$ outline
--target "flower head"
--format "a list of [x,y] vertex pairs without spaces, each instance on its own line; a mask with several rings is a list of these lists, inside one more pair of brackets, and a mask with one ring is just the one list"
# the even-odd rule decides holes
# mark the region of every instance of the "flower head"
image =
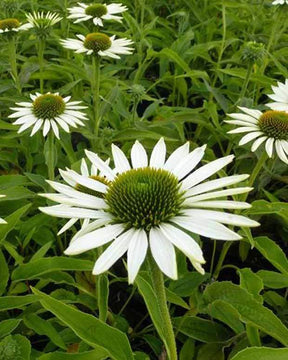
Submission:
[[27,19],[27,20],[32,27],[42,29],[47,29],[51,27],[63,19],[57,13],[53,13],[49,11],[49,12],[45,14],[44,12],[36,12],[30,13],[26,15]]
[[145,258],[149,246],[154,258],[162,272],[173,279],[177,279],[177,269],[175,247],[184,253],[199,272],[204,273],[202,266],[205,262],[200,246],[190,233],[198,234],[209,238],[225,240],[237,240],[241,238],[238,234],[228,228],[224,224],[239,226],[258,226],[258,223],[243,216],[224,212],[223,209],[244,209],[250,207],[249,203],[227,200],[227,197],[248,192],[252,188],[244,187],[218,190],[246,179],[248,175],[235,175],[203,182],[232,161],[234,156],[229,156],[215,160],[195,170],[204,155],[205,146],[197,148],[189,153],[189,142],[178,148],[166,160],[166,146],[164,140],[160,139],[153,149],[149,160],[144,147],[136,140],[131,151],[131,164],[117,145],[112,145],[112,150],[114,165],[113,169],[93,152],[86,151],[86,155],[94,166],[102,172],[97,176],[83,176],[72,170],[59,170],[67,185],[52,181],[48,183],[59,193],[43,194],[44,197],[59,203],[59,205],[39,208],[43,212],[50,215],[69,219],[74,218],[93,219],[88,225],[76,233],[65,252],[68,255],[76,255],[113,241],[95,263],[93,274],[99,274],[107,270],[127,251],[127,259],[129,283],[133,282]]
[[251,149],[254,153],[262,143],[265,143],[265,148],[269,157],[272,157],[274,146],[277,154],[282,161],[288,164],[288,113],[282,111],[270,110],[263,113],[258,110],[249,109],[244,107],[239,107],[244,113],[238,113],[228,114],[232,119],[225,122],[240,126],[233,130],[229,131],[230,134],[241,133],[248,133],[243,136],[238,145],[243,145],[253,140],[254,142]]
[[99,3],[95,3],[87,5],[88,4],[78,3],[79,6],[73,7],[68,9],[70,15],[67,17],[71,19],[77,19],[73,22],[76,23],[93,19],[93,23],[97,26],[103,26],[103,20],[113,20],[121,22],[122,18],[123,17],[115,15],[127,11],[127,7],[121,4],[113,3],[108,5]]
[[98,33],[91,33],[86,36],[80,35],[76,35],[79,39],[72,39],[60,40],[63,46],[68,49],[75,50],[76,53],[85,53],[88,55],[94,54],[100,56],[107,56],[113,58],[119,59],[121,54],[131,54],[133,50],[130,46],[133,42],[130,40],[125,38],[123,39],[115,39],[114,35],[110,37],[103,33],[96,32]]
[[36,93],[36,95],[30,95],[32,102],[24,102],[16,103],[19,107],[10,108],[15,112],[8,117],[18,119],[12,124],[17,125],[21,125],[18,131],[20,133],[33,126],[31,137],[42,127],[43,129],[43,136],[46,136],[51,128],[58,139],[59,139],[59,130],[58,126],[60,126],[64,131],[69,132],[69,126],[76,127],[79,125],[83,126],[84,124],[81,120],[87,120],[86,115],[79,110],[87,108],[85,106],[81,106],[79,101],[75,101],[69,102],[70,96],[63,98],[57,93],[53,94],[48,92],[47,94]]
[[[6,224],[7,223],[4,219],[0,218],[0,224]],[[7,195],[0,195],[0,198],[2,198],[6,196]]]
[[9,18],[1,20],[0,21],[0,33],[15,32],[26,30],[27,30],[32,27],[31,26],[29,23],[21,25],[21,24],[18,19],[14,18]]
[[267,96],[271,99],[275,101],[267,104],[265,105],[274,110],[284,111],[288,112],[288,78],[287,80],[286,78],[285,83],[277,82],[277,86],[272,86],[272,90],[275,92],[272,94],[268,94]]
[[265,55],[265,47],[263,43],[258,43],[255,41],[252,41],[245,43],[243,48],[242,51],[242,59],[247,62],[253,64],[258,62],[262,60]]
[[288,0],[274,0],[272,3],[272,5],[281,5],[288,4]]

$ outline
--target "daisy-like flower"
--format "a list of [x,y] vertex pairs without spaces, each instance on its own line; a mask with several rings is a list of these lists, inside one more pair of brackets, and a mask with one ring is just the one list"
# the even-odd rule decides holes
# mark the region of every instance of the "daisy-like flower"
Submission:
[[47,181],[59,193],[42,194],[47,198],[60,204],[39,209],[48,215],[70,219],[74,217],[92,220],[85,228],[76,233],[65,252],[68,255],[75,255],[106,244],[113,241],[97,260],[92,273],[98,275],[107,270],[127,251],[127,263],[129,284],[133,282],[146,256],[149,247],[152,255],[162,272],[173,279],[177,279],[177,269],[175,247],[184,253],[199,273],[204,273],[202,266],[205,262],[201,248],[190,233],[198,234],[212,239],[229,240],[238,240],[242,237],[222,224],[238,226],[258,226],[258,223],[243,216],[221,211],[225,209],[245,209],[251,206],[245,202],[227,200],[227,196],[246,193],[252,188],[243,187],[218,190],[247,179],[248,175],[234,175],[202,182],[231,162],[235,156],[232,155],[215,160],[195,170],[204,155],[205,145],[189,152],[189,142],[178,148],[166,160],[166,146],[164,140],[160,139],[153,149],[149,160],[144,148],[137,140],[131,149],[131,163],[117,145],[112,145],[114,169],[92,152],[86,150],[86,155],[94,166],[102,172],[103,176],[83,176],[72,170],[60,171],[62,177],[68,185],[52,181]]
[[[0,218],[0,224],[6,224],[7,223],[4,219]],[[0,198],[2,198],[6,196],[7,195],[0,195]]]
[[21,24],[18,19],[14,18],[9,18],[1,20],[0,21],[0,34],[3,33],[12,32],[16,32],[30,29],[32,27],[31,24],[27,23],[28,24]]
[[281,5],[288,4],[288,0],[276,0],[272,2],[272,5]]
[[270,110],[263,113],[258,110],[250,109],[243,107],[238,108],[245,113],[238,113],[228,114],[233,120],[226,120],[227,123],[240,126],[239,127],[228,132],[230,134],[240,134],[247,133],[240,139],[239,146],[244,145],[251,141],[254,141],[251,149],[254,153],[261,144],[265,143],[265,149],[269,157],[272,158],[274,146],[279,158],[288,165],[288,113],[276,110]]
[[119,59],[121,54],[132,54],[133,48],[129,47],[133,42],[130,40],[125,38],[123,39],[115,39],[114,35],[110,37],[105,34],[96,32],[98,33],[89,33],[86,37],[80,34],[76,35],[78,39],[73,39],[69,38],[65,40],[60,41],[65,48],[73,50],[77,53],[85,53],[88,55],[107,56],[112,58]]
[[43,11],[41,12],[36,12],[30,13],[26,15],[27,20],[31,27],[42,29],[46,29],[50,27],[51,27],[63,19],[56,13],[49,12],[45,14]]
[[127,7],[117,3],[113,3],[108,5],[99,3],[95,3],[87,5],[88,4],[78,3],[79,6],[73,7],[68,9],[70,15],[67,17],[71,19],[77,19],[73,22],[76,23],[93,19],[93,23],[97,26],[103,26],[103,20],[113,20],[121,22],[122,18],[123,17],[115,15],[116,14],[122,13],[128,10]]
[[30,136],[33,136],[42,126],[43,132],[43,136],[45,137],[51,129],[59,140],[59,125],[64,131],[69,132],[69,126],[77,127],[77,125],[84,126],[83,120],[88,120],[85,114],[79,110],[85,109],[87,107],[79,105],[81,101],[69,101],[72,96],[65,97],[61,97],[58,92],[53,94],[49,92],[45,94],[36,93],[36,95],[30,95],[32,102],[20,102],[15,104],[19,106],[11,108],[14,112],[8,118],[18,119],[12,124],[17,125],[21,125],[18,131],[20,133],[33,126]]
[[277,82],[277,86],[272,86],[272,90],[275,92],[272,94],[268,94],[267,96],[271,99],[275,101],[267,104],[265,105],[274,110],[283,111],[284,111],[288,112],[288,78],[287,80],[286,78],[285,83]]

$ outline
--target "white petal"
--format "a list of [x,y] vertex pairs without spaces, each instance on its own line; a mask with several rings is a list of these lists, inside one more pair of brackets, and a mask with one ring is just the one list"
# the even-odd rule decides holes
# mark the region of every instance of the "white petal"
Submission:
[[196,167],[203,157],[205,152],[206,146],[205,144],[204,146],[197,148],[190,153],[180,161],[178,165],[173,169],[171,170],[176,177],[180,180],[186,176],[188,174]]
[[256,138],[263,135],[263,133],[259,131],[256,131],[245,135],[239,142],[240,147],[241,146],[246,144]]
[[51,125],[49,120],[45,120],[43,130],[43,136],[45,137],[48,133],[50,129],[50,127]]
[[84,151],[91,162],[93,164],[104,174],[107,179],[113,181],[115,177],[115,175],[112,169],[101,159],[100,159],[98,155],[90,151],[86,150]]
[[97,275],[106,271],[126,252],[129,246],[131,240],[135,231],[135,229],[130,229],[124,233],[115,240],[113,242],[104,252],[98,259],[95,264],[93,271],[93,275]]
[[267,138],[267,136],[262,136],[264,137],[261,137],[255,140],[251,148],[251,151],[254,152],[258,149],[258,148]]
[[198,218],[208,219],[225,224],[237,226],[251,227],[255,227],[260,225],[259,223],[246,217],[239,215],[235,215],[230,213],[210,210],[192,209],[187,209],[184,213],[185,215],[191,217],[189,218],[200,219]]
[[154,147],[150,158],[150,167],[158,168],[162,168],[164,166],[166,155],[166,146],[163,138],[161,138]]
[[181,160],[189,154],[189,142],[186,142],[185,144],[175,150],[169,157],[164,165],[164,169],[172,171],[170,170],[172,170],[178,165]]
[[89,177],[89,172],[87,164],[84,158],[82,158],[81,163],[81,169],[80,167],[81,173],[84,177],[85,176]]
[[186,192],[185,197],[189,197],[193,195],[197,195],[206,192],[220,188],[225,187],[236,184],[237,183],[245,180],[251,175],[244,174],[242,175],[238,175],[228,176],[221,178],[213,180],[211,180],[193,187]]
[[135,168],[147,167],[148,165],[148,159],[147,154],[142,144],[137,141],[136,141],[132,147],[131,152],[131,157],[132,167]]
[[230,131],[227,133],[230,134],[244,133],[253,132],[259,130],[258,126],[253,127],[249,127],[245,126],[246,127],[240,127]]
[[281,142],[280,140],[276,140],[275,143],[276,151],[280,159],[287,164],[288,164],[288,160],[286,155],[282,147]]
[[73,218],[71,219],[59,230],[57,234],[58,236],[60,235],[70,228],[77,222],[78,218]]
[[190,197],[185,200],[183,204],[183,206],[190,206],[190,204],[204,200],[217,198],[230,196],[233,195],[246,193],[254,189],[251,187],[240,187],[238,188],[232,188],[224,190],[222,190],[214,192],[210,192],[195,196]]
[[164,224],[160,225],[160,229],[167,238],[181,251],[190,259],[201,263],[205,263],[201,247],[199,245],[193,238],[181,230],[170,224]]
[[135,230],[135,231],[128,248],[127,257],[128,279],[129,284],[133,283],[144,260],[146,256],[148,246],[148,242],[146,233],[143,229]]
[[271,158],[273,154],[273,150],[274,138],[268,138],[265,144],[265,148],[267,153],[270,158]]
[[113,225],[107,225],[81,236],[74,240],[64,252],[67,255],[76,255],[98,247],[103,245],[111,241],[120,235],[124,230],[123,224],[115,224]]
[[203,166],[195,171],[185,179],[183,180],[182,184],[182,188],[185,190],[197,184],[206,179],[212,175],[217,172],[228,164],[233,161],[234,157],[234,155],[230,155],[213,161]]
[[77,215],[77,218],[91,218],[95,219],[101,217],[102,212],[89,209],[86,209],[68,206],[60,204],[62,205],[57,205],[46,207],[39,207],[39,210],[48,215],[57,217],[68,218],[75,218],[75,215]]
[[121,173],[127,171],[131,169],[131,167],[128,160],[123,152],[120,148],[113,144],[112,145],[112,153],[114,161],[115,169],[115,170],[117,173]]
[[235,201],[224,200],[220,201],[221,200],[217,201],[204,201],[192,203],[191,202],[190,207],[208,208],[237,209],[247,209],[251,207],[250,203]]
[[187,230],[200,235],[210,238],[220,240],[238,240],[242,238],[237,234],[223,225],[215,221],[201,218],[195,219],[191,217],[186,217],[176,217],[172,219],[172,222]]
[[174,248],[172,244],[166,237],[159,228],[151,228],[149,235],[150,245],[151,252],[154,259],[161,271],[169,277],[176,280],[178,276],[177,275],[177,268],[176,257]]

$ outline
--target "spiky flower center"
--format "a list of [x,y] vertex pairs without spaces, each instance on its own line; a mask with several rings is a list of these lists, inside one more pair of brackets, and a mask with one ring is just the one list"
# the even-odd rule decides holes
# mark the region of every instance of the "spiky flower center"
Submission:
[[276,139],[288,140],[288,113],[282,111],[278,111],[270,110],[262,114],[258,121],[258,125],[260,129],[267,136]]
[[[81,192],[98,197],[103,198],[104,196],[104,194],[102,193],[91,189],[79,184],[76,184],[75,189]],[[102,183],[106,185],[109,185],[110,182],[104,177],[99,175],[93,175],[88,177],[91,179],[93,179]]]
[[3,30],[11,30],[19,27],[20,26],[20,22],[17,19],[13,18],[7,18],[9,19],[0,20],[0,29]]
[[92,50],[96,53],[98,53],[100,51],[104,51],[110,48],[112,43],[111,42],[110,38],[106,34],[100,33],[91,33],[87,35],[84,41],[84,45],[87,49]]
[[114,215],[120,222],[126,223],[132,227],[148,230],[152,227],[158,225],[162,222],[167,221],[179,213],[183,199],[182,194],[179,189],[178,179],[174,175],[167,171],[162,169],[148,168],[149,167],[129,170],[119,175],[109,186],[106,194],[105,199],[109,207],[108,211]]
[[92,4],[85,9],[85,13],[90,16],[100,18],[104,15],[106,15],[108,11],[106,6],[102,4]]
[[50,94],[44,94],[46,95],[41,95],[36,98],[33,103],[33,111],[35,116],[39,119],[53,119],[58,116],[62,114],[65,110],[66,105],[62,97],[58,95]]

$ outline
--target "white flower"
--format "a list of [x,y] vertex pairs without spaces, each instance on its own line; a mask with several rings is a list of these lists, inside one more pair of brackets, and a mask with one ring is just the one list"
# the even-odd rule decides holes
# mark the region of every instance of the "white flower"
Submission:
[[272,86],[272,90],[275,92],[272,94],[266,95],[271,99],[275,101],[267,104],[265,105],[274,110],[284,111],[288,112],[288,78],[287,80],[286,78],[285,83],[277,82],[277,86]]
[[1,20],[0,21],[0,34],[3,33],[12,32],[16,32],[20,31],[27,30],[32,27],[31,24],[27,23],[28,24],[22,24],[15,18],[9,18]]
[[79,125],[84,126],[83,120],[87,120],[87,116],[80,111],[77,110],[85,109],[85,106],[80,106],[81,101],[75,101],[69,102],[71,96],[63,98],[57,93],[53,94],[49,92],[45,94],[36,93],[36,95],[29,95],[33,102],[25,102],[15,103],[20,107],[14,107],[10,109],[14,111],[8,118],[18,118],[13,124],[16,125],[21,125],[17,133],[20,133],[33,126],[31,135],[32,137],[42,126],[44,138],[48,133],[51,128],[56,136],[59,140],[59,130],[58,126],[60,126],[64,131],[69,132],[69,126],[76,127]]
[[[0,218],[0,224],[6,224],[7,223],[4,219]],[[0,195],[0,198],[7,196],[5,195]]]
[[265,143],[265,149],[269,157],[272,158],[274,146],[277,154],[282,161],[288,164],[288,114],[282,111],[270,110],[263,113],[258,110],[249,109],[244,107],[238,107],[245,113],[234,113],[228,115],[234,120],[227,120],[226,122],[230,124],[238,125],[239,127],[227,133],[231,134],[248,133],[243,136],[238,145],[244,145],[253,140],[253,144],[251,149],[254,153],[262,143]]
[[112,58],[119,59],[121,54],[131,54],[133,50],[130,46],[133,42],[130,40],[125,38],[123,39],[115,39],[114,35],[110,37],[105,34],[101,33],[89,33],[86,37],[80,34],[76,35],[79,39],[72,39],[60,40],[61,43],[65,48],[73,50],[77,53],[85,53],[88,55],[92,54],[102,56],[107,56]]
[[35,12],[27,14],[26,15],[27,20],[29,24],[33,27],[43,29],[49,28],[57,23],[62,20],[62,17],[61,17],[56,13],[49,12],[45,14],[43,11],[41,12]]
[[288,0],[274,0],[272,3],[272,5],[281,5],[288,4]]
[[70,219],[72,218],[93,219],[88,225],[74,236],[65,252],[68,255],[75,255],[112,242],[97,260],[92,273],[98,275],[107,270],[127,251],[128,282],[133,283],[150,247],[152,255],[162,272],[173,279],[177,279],[177,269],[175,247],[184,253],[199,273],[204,273],[202,266],[205,262],[201,248],[190,233],[214,239],[227,240],[239,240],[241,237],[223,224],[238,226],[258,226],[258,223],[243,216],[221,211],[225,209],[246,209],[251,206],[245,202],[227,200],[228,196],[246,193],[252,189],[245,187],[221,189],[247,179],[248,175],[234,175],[203,182],[231,162],[235,156],[226,156],[195,169],[204,156],[205,145],[189,152],[189,142],[178,148],[166,160],[166,146],[162,137],[155,146],[149,159],[143,146],[136,140],[131,151],[131,164],[117,145],[112,145],[114,169],[92,152],[86,150],[86,155],[94,166],[101,171],[104,176],[92,177],[83,176],[72,170],[60,171],[62,177],[68,185],[52,181],[47,181],[58,193],[42,194],[47,198],[60,204],[39,209],[48,215]]
[[79,6],[73,7],[68,9],[70,14],[68,18],[77,20],[73,22],[76,23],[93,19],[93,23],[97,26],[103,26],[102,20],[113,20],[121,22],[122,18],[121,16],[117,16],[114,14],[118,14],[126,11],[129,9],[125,6],[122,6],[122,4],[113,3],[108,5],[104,4],[96,3],[87,5],[82,3],[78,3]]

